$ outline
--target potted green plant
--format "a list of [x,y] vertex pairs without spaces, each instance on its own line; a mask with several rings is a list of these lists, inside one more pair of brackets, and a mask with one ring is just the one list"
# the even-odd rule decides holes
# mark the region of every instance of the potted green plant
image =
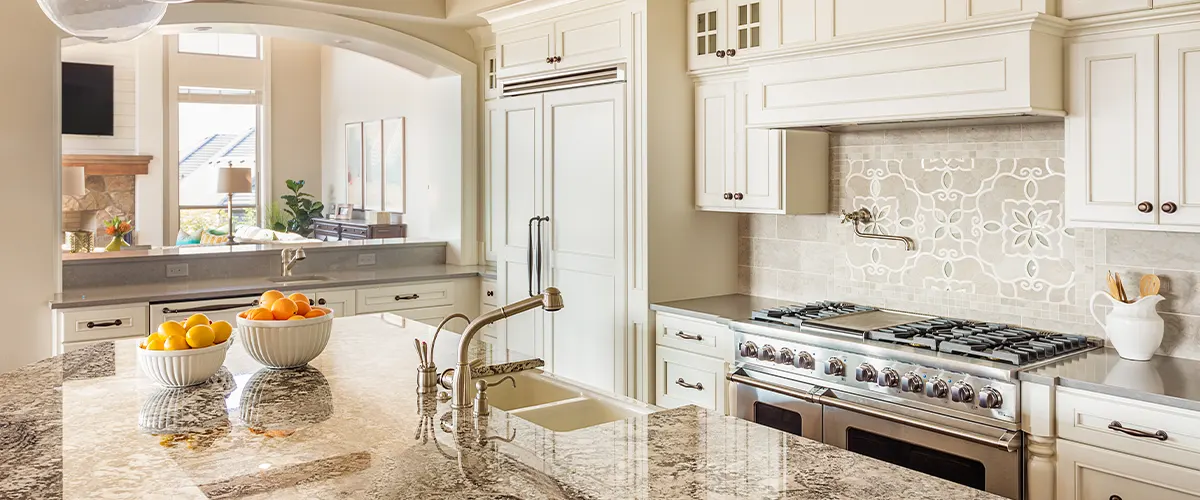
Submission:
[[307,237],[313,233],[313,219],[321,216],[324,209],[323,203],[314,199],[312,195],[301,191],[305,185],[305,180],[289,180],[285,181],[287,188],[293,193],[280,196],[285,204],[284,212],[292,218],[286,223],[276,222],[273,227],[275,231],[295,233]]

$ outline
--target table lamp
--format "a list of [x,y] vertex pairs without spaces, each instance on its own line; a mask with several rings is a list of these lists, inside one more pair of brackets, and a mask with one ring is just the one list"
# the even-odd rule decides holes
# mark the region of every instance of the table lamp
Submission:
[[247,168],[234,168],[231,161],[228,168],[224,168],[218,169],[217,186],[217,192],[228,195],[229,228],[227,245],[234,245],[234,232],[233,199],[234,194],[245,193],[252,193],[252,176],[251,169]]
[[[63,167],[62,196],[83,196],[87,194],[85,183],[85,169],[81,167]],[[93,251],[93,233],[79,228],[67,233],[71,253],[87,253]]]

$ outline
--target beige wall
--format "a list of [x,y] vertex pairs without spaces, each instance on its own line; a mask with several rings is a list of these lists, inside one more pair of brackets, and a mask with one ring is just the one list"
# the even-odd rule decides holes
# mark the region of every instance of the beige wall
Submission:
[[270,149],[271,179],[273,200],[278,201],[280,196],[289,193],[285,184],[288,179],[305,180],[309,187],[305,190],[319,199],[322,195],[321,143],[321,46],[301,41],[277,38],[271,40],[271,92]]
[[365,55],[341,49],[326,47],[322,49],[322,103],[323,185],[321,193],[326,202],[339,203],[346,201],[345,186],[346,173],[344,127],[346,123],[404,117],[407,129],[406,221],[410,237],[424,237],[455,241],[459,240],[462,221],[462,179],[461,85],[458,77],[427,79],[400,67]]
[[52,334],[48,304],[59,287],[59,253],[57,247],[60,237],[60,129],[55,118],[59,110],[57,86],[50,84],[58,78],[60,44],[58,30],[46,19],[35,2],[11,1],[0,3],[0,46],[10,48],[0,52],[0,66],[5,70],[4,91],[0,93],[0,149],[3,153],[0,168],[8,179],[21,181],[0,183],[0,197],[14,212],[10,218],[18,223],[22,243],[6,248],[0,261],[0,302],[4,309],[4,326],[0,334],[0,372],[8,371],[50,355]]

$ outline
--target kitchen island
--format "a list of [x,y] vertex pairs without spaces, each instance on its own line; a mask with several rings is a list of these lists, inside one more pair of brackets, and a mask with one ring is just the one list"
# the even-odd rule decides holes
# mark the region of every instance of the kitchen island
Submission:
[[[391,314],[336,319],[331,341],[323,354],[301,371],[272,371],[257,365],[235,341],[221,372],[205,385],[177,391],[162,390],[138,371],[135,340],[105,343],[45,360],[0,376],[0,497],[11,498],[450,498],[814,498],[995,499],[993,495],[734,418],[690,406],[568,432],[553,432],[495,408],[489,418],[477,421],[469,412],[455,412],[437,398],[414,393],[417,361],[411,338],[430,338],[433,328]],[[471,354],[483,362],[474,369],[479,377],[536,368],[541,361],[476,343]],[[450,366],[458,336],[443,333],[433,357],[441,368]]]

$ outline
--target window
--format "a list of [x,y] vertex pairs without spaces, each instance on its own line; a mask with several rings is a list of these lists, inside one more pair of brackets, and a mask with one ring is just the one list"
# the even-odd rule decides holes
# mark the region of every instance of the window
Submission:
[[[258,192],[259,166],[258,141],[259,105],[218,102],[184,102],[185,89],[181,88],[180,102],[178,106],[179,182],[179,228],[186,231],[228,227],[227,195],[216,192],[218,169],[231,166],[251,169],[252,192],[235,194],[233,200],[235,225],[258,224]],[[241,95],[238,90],[224,89],[207,89],[210,96]]]
[[233,57],[254,58],[260,58],[260,40],[257,35],[247,34],[200,33],[178,35],[178,52],[182,53],[201,54]]

